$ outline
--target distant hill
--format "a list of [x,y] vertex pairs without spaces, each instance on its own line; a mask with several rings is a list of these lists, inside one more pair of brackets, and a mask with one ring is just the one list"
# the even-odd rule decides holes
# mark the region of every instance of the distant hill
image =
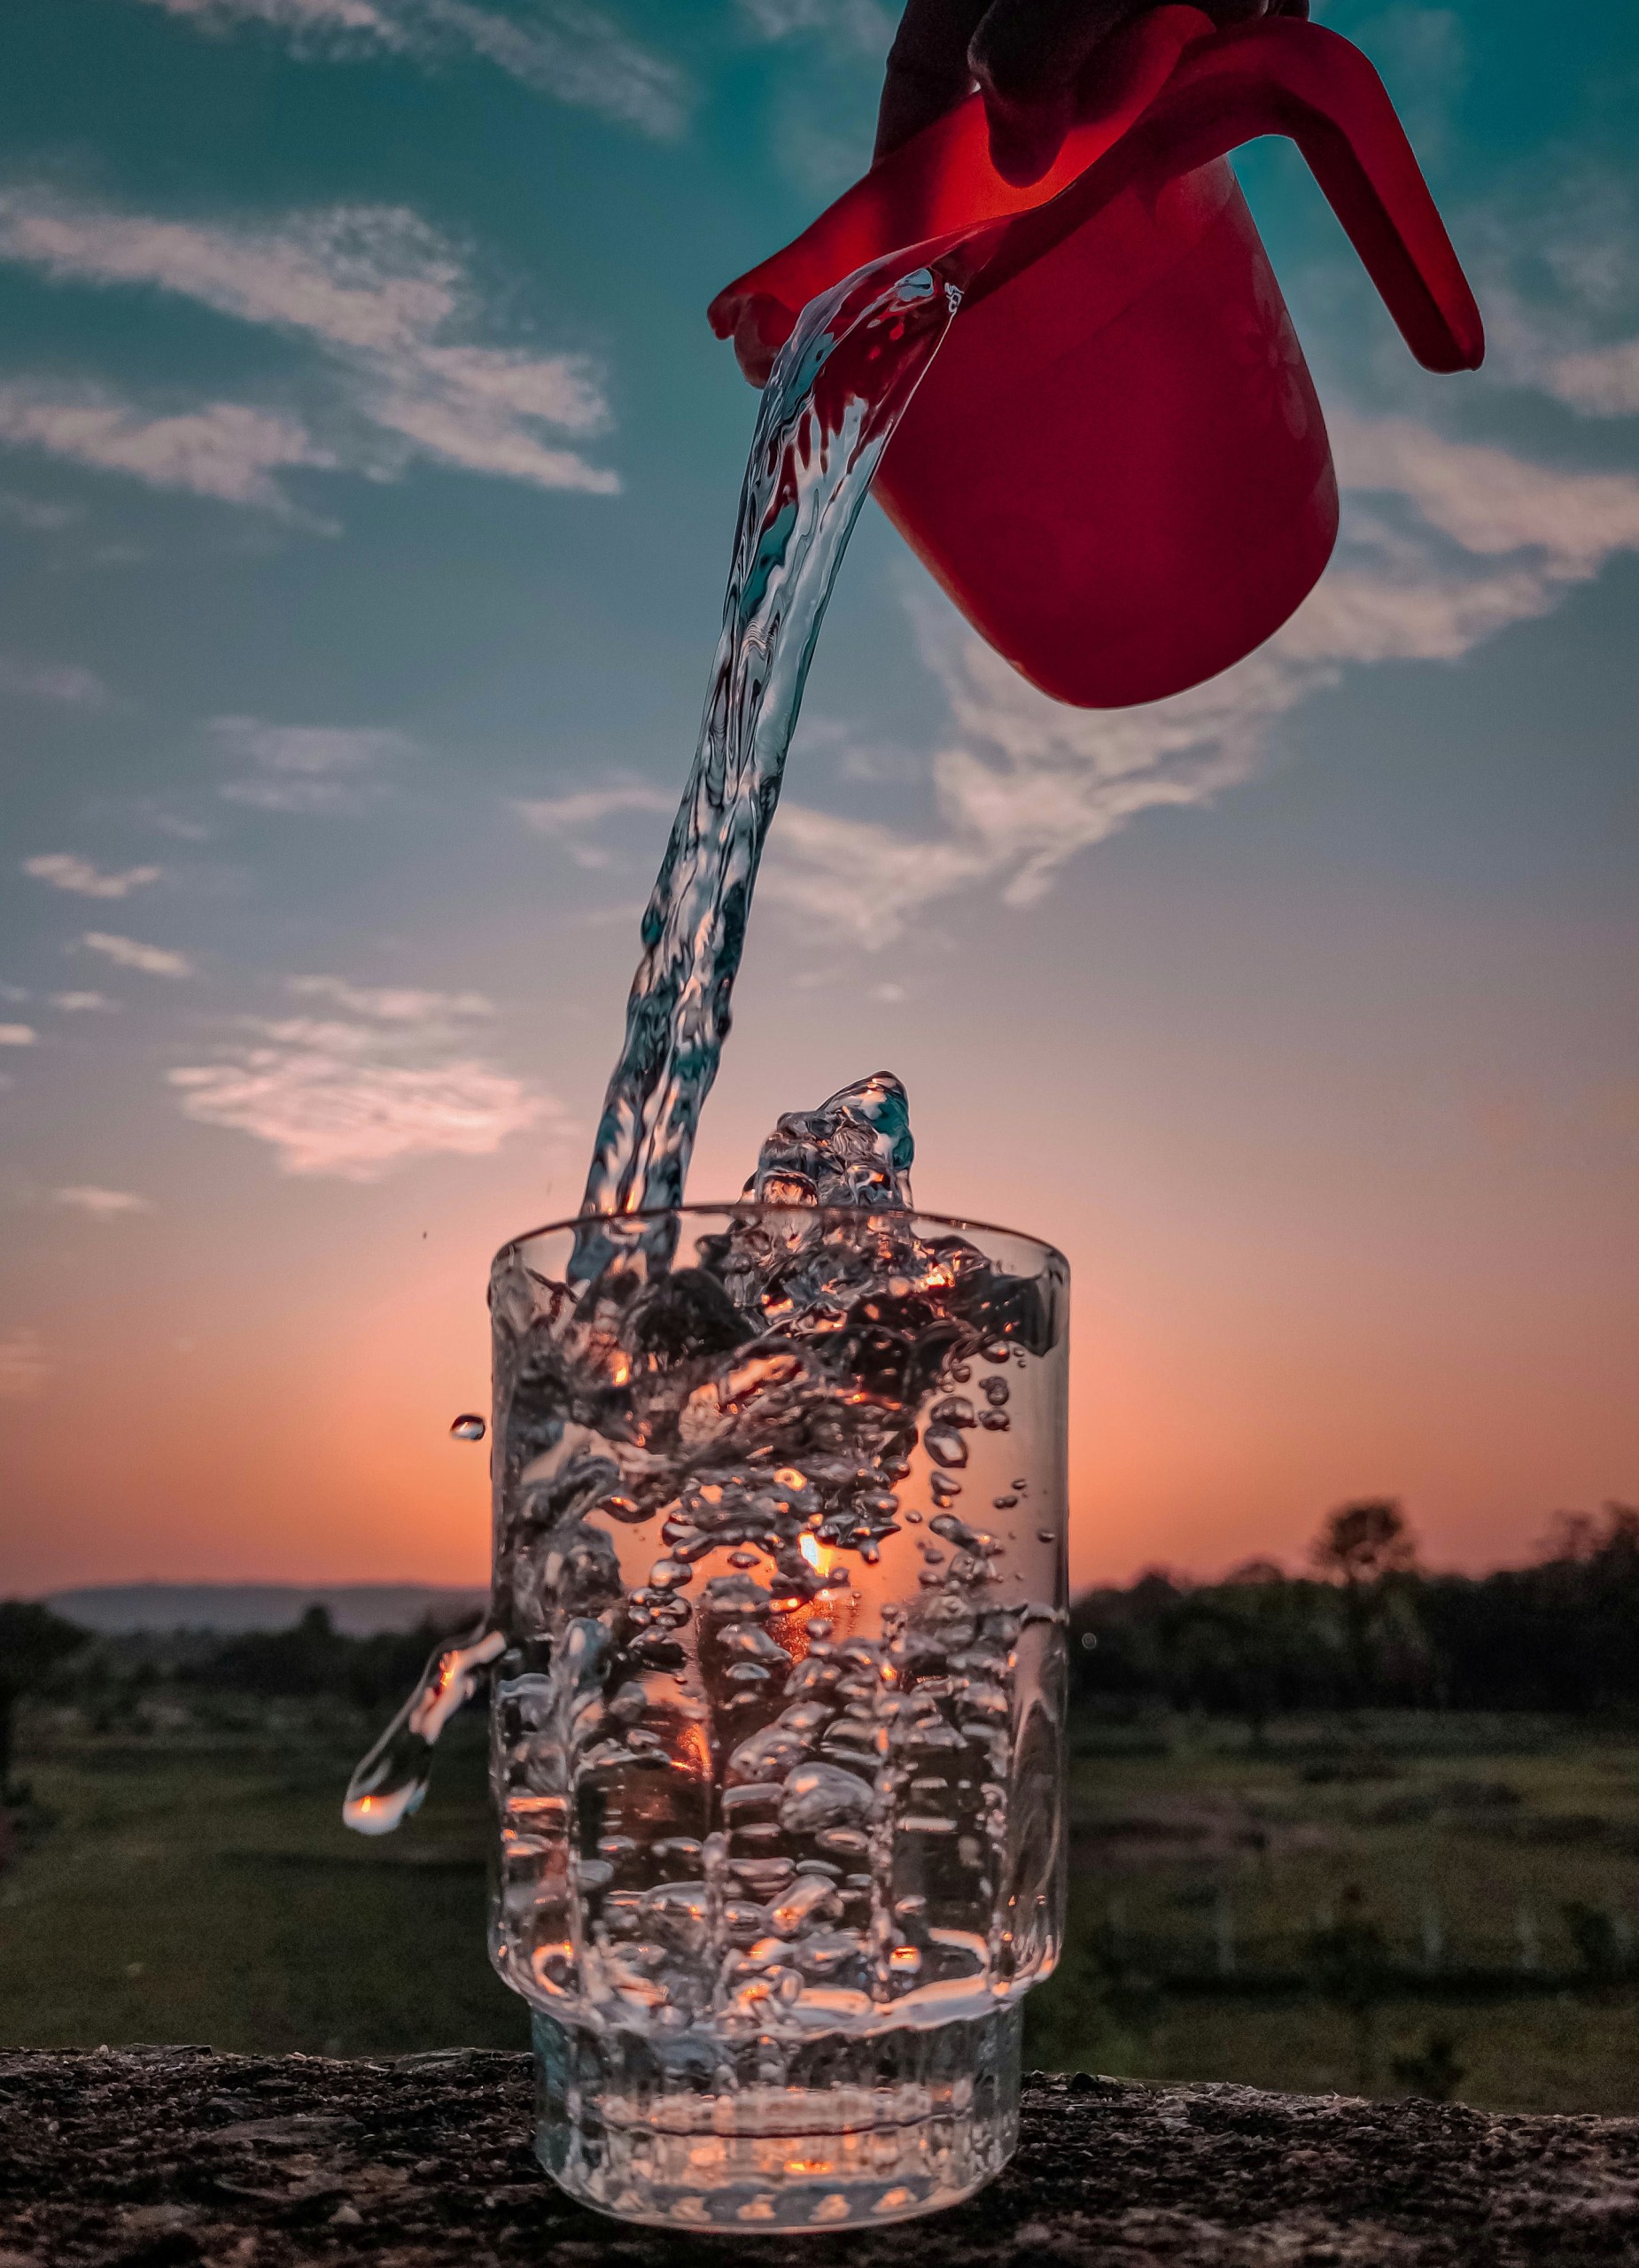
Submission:
[[51,1594],[45,1604],[81,1627],[102,1635],[203,1630],[229,1634],[275,1631],[293,1626],[310,1604],[323,1604],[339,1632],[356,1636],[412,1628],[429,1614],[449,1623],[469,1612],[476,1615],[487,1602],[487,1591],[413,1584],[377,1585],[173,1584],[152,1582],[129,1585],[72,1588]]

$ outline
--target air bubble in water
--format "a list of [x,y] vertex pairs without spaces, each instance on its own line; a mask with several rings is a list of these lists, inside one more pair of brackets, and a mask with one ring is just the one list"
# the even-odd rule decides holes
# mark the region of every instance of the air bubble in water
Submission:
[[483,1417],[475,1413],[462,1413],[453,1420],[448,1430],[451,1438],[463,1441],[473,1442],[480,1441],[485,1437],[486,1423]]

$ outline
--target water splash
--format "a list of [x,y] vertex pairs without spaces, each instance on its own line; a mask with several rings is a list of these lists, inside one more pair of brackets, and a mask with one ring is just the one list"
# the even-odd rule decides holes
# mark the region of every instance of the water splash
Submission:
[[[983,1520],[1021,1448],[1051,1448],[1062,1338],[1061,1276],[1054,1255],[1017,1277],[952,1224],[920,1220],[905,1200],[913,1147],[901,1085],[883,1074],[779,1122],[758,1159],[765,1202],[685,1216],[694,1258],[638,1278],[620,1250],[589,1285],[563,1280],[568,1238],[510,1246],[495,1262],[496,1612],[509,1640],[496,1670],[492,1775],[502,1837],[492,1953],[504,1979],[546,2013],[674,2044],[690,2032],[724,2052],[755,2035],[770,2059],[745,2084],[779,2091],[781,2044],[903,2020],[943,2022],[993,2009],[1050,1967],[1057,1943],[1055,1796],[1064,1649],[1057,1529]],[[726,2117],[744,2088],[718,2078]],[[864,1186],[827,1206],[817,1192]]]
[[488,1626],[486,1618],[462,1640],[435,1648],[410,1698],[354,1771],[342,1807],[345,1824],[371,1837],[392,1832],[419,1808],[430,1781],[432,1750],[448,1720],[477,1689],[480,1672],[505,1650],[503,1633]]

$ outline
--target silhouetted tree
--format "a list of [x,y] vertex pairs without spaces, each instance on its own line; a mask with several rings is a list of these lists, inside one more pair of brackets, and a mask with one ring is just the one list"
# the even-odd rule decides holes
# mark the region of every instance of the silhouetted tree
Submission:
[[1373,1499],[1348,1503],[1329,1515],[1311,1549],[1311,1561],[1324,1578],[1341,1587],[1356,1701],[1364,1701],[1373,1685],[1373,1639],[1388,1602],[1387,1586],[1393,1577],[1410,1573],[1416,1563],[1416,1548],[1399,1503],[1393,1500]]

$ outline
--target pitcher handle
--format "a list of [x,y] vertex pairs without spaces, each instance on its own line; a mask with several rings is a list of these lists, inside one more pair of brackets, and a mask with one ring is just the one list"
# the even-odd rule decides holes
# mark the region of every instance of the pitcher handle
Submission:
[[1442,373],[1479,368],[1486,341],[1480,310],[1390,97],[1372,64],[1351,42],[1317,24],[1288,18],[1265,18],[1225,31],[1186,53],[1136,131],[1144,142],[1154,137],[1169,171],[1189,170],[1265,134],[1284,135],[1298,146],[1415,357],[1425,368]]

